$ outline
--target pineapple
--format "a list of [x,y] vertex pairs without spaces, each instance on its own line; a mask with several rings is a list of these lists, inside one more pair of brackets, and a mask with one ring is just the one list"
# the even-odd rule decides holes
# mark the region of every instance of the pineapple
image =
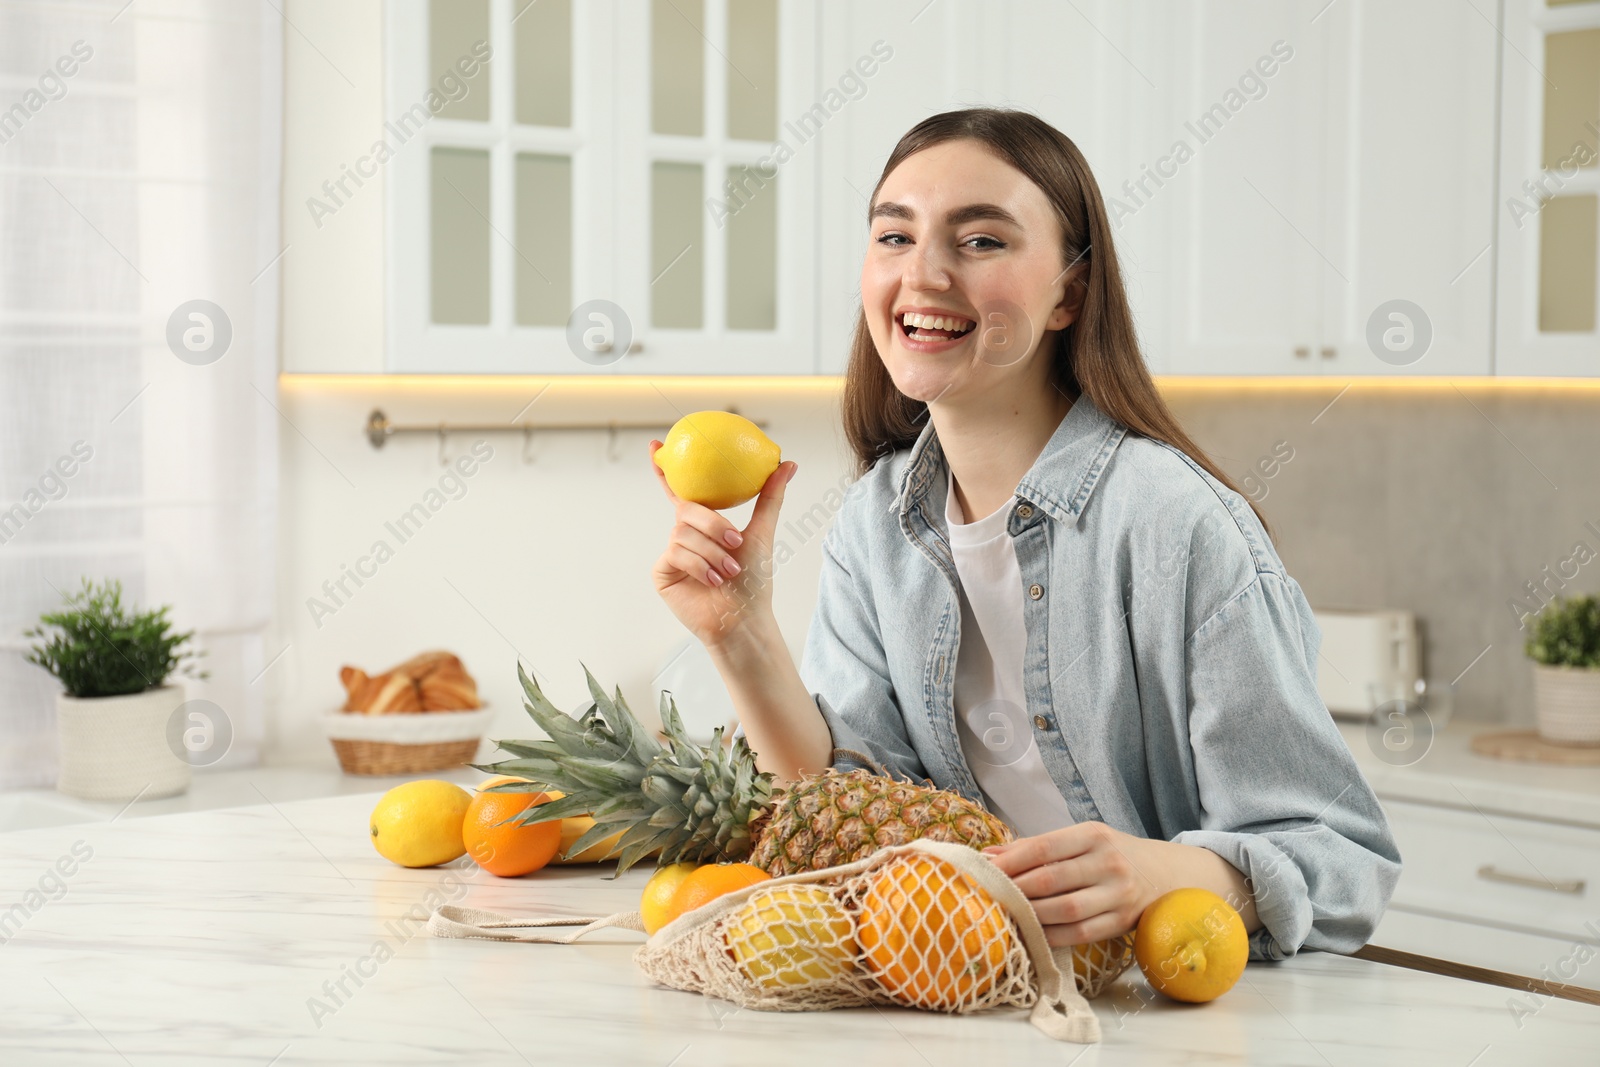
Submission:
[[573,855],[620,831],[617,876],[659,847],[658,865],[744,860],[777,876],[853,862],[880,848],[924,837],[982,847],[1011,840],[1009,827],[981,807],[955,793],[858,770],[804,775],[787,789],[773,789],[771,773],[756,771],[754,755],[742,737],[724,749],[719,726],[708,748],[687,739],[674,701],[663,693],[661,707],[665,745],[639,723],[619,692],[609,698],[585,667],[592,703],[577,720],[552,705],[518,663],[527,711],[551,740],[497,742],[514,757],[476,769],[528,779],[491,787],[491,791],[563,791],[565,797],[526,809],[517,818],[521,825],[591,814],[595,824],[567,850]]

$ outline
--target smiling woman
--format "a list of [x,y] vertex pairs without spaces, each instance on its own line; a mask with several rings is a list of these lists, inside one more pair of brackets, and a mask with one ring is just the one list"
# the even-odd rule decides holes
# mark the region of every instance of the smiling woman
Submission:
[[1081,944],[1131,932],[1146,906],[1171,889],[1200,886],[1224,897],[1242,916],[1254,958],[1282,958],[1304,947],[1351,951],[1365,943],[1392,895],[1401,862],[1383,812],[1316,692],[1317,622],[1253,506],[1187,437],[1156,391],[1139,349],[1103,201],[1087,164],[1071,140],[1030,113],[983,109],[937,114],[910,131],[892,151],[868,208],[871,230],[842,412],[860,477],[824,540],[819,598],[798,672],[772,618],[770,588],[738,597],[749,572],[766,570],[791,462],[770,477],[742,534],[721,515],[672,496],[679,523],[654,572],[659,593],[711,653],[762,768],[785,780],[828,767],[868,767],[923,779],[981,802],[1021,836],[991,856],[1030,898],[1052,945]]

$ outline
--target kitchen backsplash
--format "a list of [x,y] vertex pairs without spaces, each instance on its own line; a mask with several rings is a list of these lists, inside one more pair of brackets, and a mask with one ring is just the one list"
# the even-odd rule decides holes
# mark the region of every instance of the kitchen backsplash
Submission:
[[[342,700],[337,671],[344,662],[380,670],[426,647],[460,653],[498,713],[492,736],[518,736],[526,727],[514,679],[517,654],[533,666],[557,703],[571,707],[584,698],[582,663],[649,715],[653,677],[686,635],[653,590],[650,573],[673,518],[649,465],[646,431],[446,436],[418,435],[394,438],[375,451],[362,431],[370,410],[379,406],[396,422],[504,423],[533,403],[524,418],[562,421],[659,420],[664,427],[689,410],[730,406],[759,421],[801,469],[789,489],[778,536],[787,554],[774,589],[779,622],[794,654],[800,656],[814,599],[821,535],[850,476],[833,381],[558,382],[540,396],[544,382],[292,377],[284,381],[282,411],[293,428],[282,435],[278,632],[271,648],[288,650],[263,678],[280,713],[268,724],[268,761],[332,756],[314,718]],[[1185,425],[1264,509],[1288,568],[1316,608],[1409,608],[1423,621],[1425,671],[1447,681],[1460,675],[1456,716],[1486,722],[1531,723],[1530,684],[1518,614],[1539,609],[1530,588],[1569,594],[1600,589],[1599,388],[1356,384],[1177,384],[1164,389]],[[730,514],[742,526],[751,505]]]

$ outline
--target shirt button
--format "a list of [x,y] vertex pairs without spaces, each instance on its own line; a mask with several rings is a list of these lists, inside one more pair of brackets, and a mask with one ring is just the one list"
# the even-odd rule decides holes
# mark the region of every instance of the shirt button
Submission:
[[1029,594],[1030,598],[1037,601],[1043,596],[1043,587],[1036,583],[1029,586]]
[[1030,505],[1022,504],[1017,509],[1017,515],[1023,519],[1027,519],[1032,516],[1033,510]]
[[1033,722],[1036,728],[1040,730],[1045,730],[1049,728],[1048,720],[1043,715],[1037,715],[1033,718]]

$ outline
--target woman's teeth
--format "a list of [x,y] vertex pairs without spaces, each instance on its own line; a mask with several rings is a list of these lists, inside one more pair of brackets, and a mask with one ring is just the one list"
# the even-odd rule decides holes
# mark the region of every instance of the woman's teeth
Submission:
[[975,324],[972,320],[954,316],[938,316],[907,312],[902,317],[902,327],[908,337],[919,341],[932,342],[946,340],[963,335],[971,330]]

